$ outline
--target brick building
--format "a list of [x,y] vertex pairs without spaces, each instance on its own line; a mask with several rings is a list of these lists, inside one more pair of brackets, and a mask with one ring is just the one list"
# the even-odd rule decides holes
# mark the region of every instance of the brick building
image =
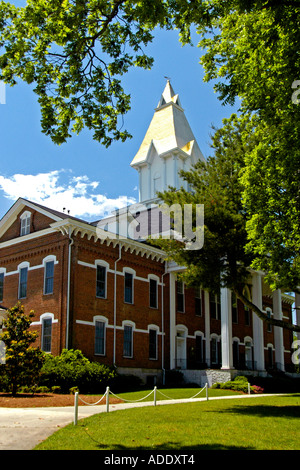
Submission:
[[[181,369],[187,378],[201,384],[212,380],[213,371],[219,371],[218,378],[241,371],[264,372],[272,367],[288,371],[291,367],[292,335],[289,331],[264,325],[258,317],[237,301],[228,289],[223,289],[219,296],[213,296],[200,288],[188,290],[175,276],[183,268],[166,261],[163,251],[147,243],[144,234],[140,233],[135,217],[128,219],[128,208],[106,219],[91,223],[20,198],[0,221],[0,304],[10,308],[20,299],[27,312],[33,308],[35,316],[31,327],[39,331],[39,344],[44,351],[57,355],[64,348],[80,349],[90,359],[117,366],[119,372],[136,374],[159,381],[166,370]],[[143,142],[131,165],[139,171],[141,213],[147,218],[149,207],[156,203],[155,192],[171,185],[178,187],[182,184],[178,175],[179,168],[188,169],[198,159],[203,157],[186,119],[178,97],[168,81]],[[276,318],[292,320],[292,306],[295,297],[277,291],[272,293],[263,282],[261,274],[254,272],[247,293],[254,303]]]

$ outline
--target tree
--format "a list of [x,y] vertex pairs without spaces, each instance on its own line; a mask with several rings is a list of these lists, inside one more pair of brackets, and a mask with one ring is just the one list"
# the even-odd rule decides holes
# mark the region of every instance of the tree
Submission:
[[[214,9],[209,22],[199,22],[198,32],[203,36],[199,46],[205,49],[201,62],[206,72],[205,80],[217,80],[215,88],[223,103],[232,103],[239,97],[241,104],[241,115],[251,114],[257,116],[254,129],[257,145],[248,148],[245,154],[245,167],[241,177],[243,188],[243,204],[248,216],[246,227],[248,236],[247,249],[253,255],[252,268],[263,270],[272,289],[281,288],[298,291],[300,287],[300,173],[299,169],[300,155],[300,108],[295,93],[300,66],[299,50],[300,46],[299,25],[300,2],[295,0],[273,1],[253,1],[231,0],[227,2],[213,1]],[[243,140],[247,143],[248,136],[244,133]]]
[[[288,322],[270,318],[254,304],[250,300],[245,293],[245,287],[251,283],[251,272],[250,267],[254,256],[246,250],[247,240],[247,232],[246,227],[248,216],[243,204],[243,189],[241,175],[245,170],[245,155],[257,145],[255,129],[256,116],[248,116],[239,117],[233,114],[230,119],[224,119],[222,128],[215,131],[212,142],[214,155],[205,162],[199,161],[191,171],[180,171],[181,175],[189,184],[192,191],[188,192],[182,188],[177,191],[173,188],[157,195],[170,207],[177,204],[183,208],[185,204],[204,204],[205,208],[204,231],[204,246],[199,250],[186,249],[185,242],[177,239],[153,239],[152,243],[157,244],[166,251],[167,255],[179,265],[187,267],[181,277],[188,286],[200,286],[214,293],[220,292],[222,286],[231,289],[242,302],[249,307],[266,323],[296,331],[300,331],[300,327]],[[245,133],[248,137],[246,143],[243,137]]]
[[38,335],[36,331],[28,331],[34,315],[32,310],[27,316],[24,311],[24,307],[19,303],[12,308],[7,310],[7,316],[3,323],[4,331],[0,336],[0,340],[5,344],[5,365],[1,365],[7,379],[13,396],[17,394],[19,387],[26,385],[31,386],[37,383],[40,370],[44,362],[45,355],[39,348],[30,346],[36,341]]
[[0,79],[11,85],[15,85],[18,79],[33,85],[41,108],[41,121],[42,131],[58,144],[65,142],[71,136],[70,132],[79,133],[85,126],[93,131],[93,138],[107,146],[114,140],[125,140],[130,134],[123,129],[119,118],[130,109],[130,96],[124,92],[120,79],[131,67],[138,66],[146,69],[151,67],[153,60],[144,53],[143,49],[153,38],[151,31],[158,25],[163,26],[167,24],[167,17],[164,2],[149,0],[138,1],[118,0],[28,0],[25,7],[19,8],[9,2],[0,1],[0,45],[5,49],[0,58]]

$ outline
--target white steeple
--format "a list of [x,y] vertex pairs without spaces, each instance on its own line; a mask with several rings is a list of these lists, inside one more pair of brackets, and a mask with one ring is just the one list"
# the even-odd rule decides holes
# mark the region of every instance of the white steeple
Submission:
[[131,166],[139,171],[139,190],[140,194],[139,201],[144,202],[155,199],[157,191],[163,191],[168,189],[168,185],[178,188],[184,184],[178,174],[179,170],[189,170],[199,159],[205,161],[203,156],[192,131],[186,118],[178,96],[174,91],[168,78],[168,80],[143,141],[137,153],[131,163]]

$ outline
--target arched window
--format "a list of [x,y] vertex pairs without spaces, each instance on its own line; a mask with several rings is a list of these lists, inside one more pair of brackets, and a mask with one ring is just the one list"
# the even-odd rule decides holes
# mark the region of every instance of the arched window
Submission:
[[28,270],[30,265],[29,262],[23,262],[18,266],[19,276],[18,299],[22,299],[26,298],[27,294],[27,286]]
[[42,326],[42,330],[41,347],[42,351],[49,353],[51,352],[52,338],[52,326],[54,315],[49,313],[44,313],[40,318]]
[[105,355],[106,353],[106,329],[108,322],[107,318],[105,317],[99,316],[95,316],[94,318],[95,330],[95,345],[94,352],[95,350],[95,355]]
[[96,260],[95,263],[97,271],[96,276],[96,297],[106,299],[107,295],[107,273],[109,269],[109,263],[105,261],[101,260]]
[[158,337],[159,327],[155,325],[148,325],[149,341],[149,359],[153,360],[157,360],[158,354],[158,343],[157,339]]
[[30,233],[30,226],[31,216],[31,212],[27,211],[25,211],[20,217],[20,235],[22,236],[26,235]]
[[54,266],[56,263],[56,257],[56,256],[52,255],[45,257],[43,261],[44,269],[44,293],[45,295],[54,293],[53,292],[54,286]]
[[134,284],[135,270],[125,267],[127,268],[123,268],[124,278],[124,302],[126,303],[133,304],[134,302]]
[[133,356],[133,332],[135,325],[133,322],[129,321],[123,321],[122,324],[124,333],[123,340],[123,356],[127,358],[132,358]]

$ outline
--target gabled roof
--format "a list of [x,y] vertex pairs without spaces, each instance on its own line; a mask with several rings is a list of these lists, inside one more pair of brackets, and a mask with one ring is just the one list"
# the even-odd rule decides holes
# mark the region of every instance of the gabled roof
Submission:
[[204,160],[204,158],[188,122],[178,96],[174,91],[169,80],[168,80],[145,136],[143,141],[137,153],[131,163],[131,166],[136,167],[147,162],[150,153],[151,147],[155,147],[159,156],[167,156],[170,152],[179,151],[183,156],[188,157],[192,154],[195,161],[199,159]]
[[56,222],[66,219],[71,219],[81,221],[80,219],[73,217],[68,214],[54,210],[50,208],[34,202],[27,200],[23,198],[19,198],[12,206],[0,221],[0,239],[17,218],[21,211],[26,207],[30,208],[39,212]]

